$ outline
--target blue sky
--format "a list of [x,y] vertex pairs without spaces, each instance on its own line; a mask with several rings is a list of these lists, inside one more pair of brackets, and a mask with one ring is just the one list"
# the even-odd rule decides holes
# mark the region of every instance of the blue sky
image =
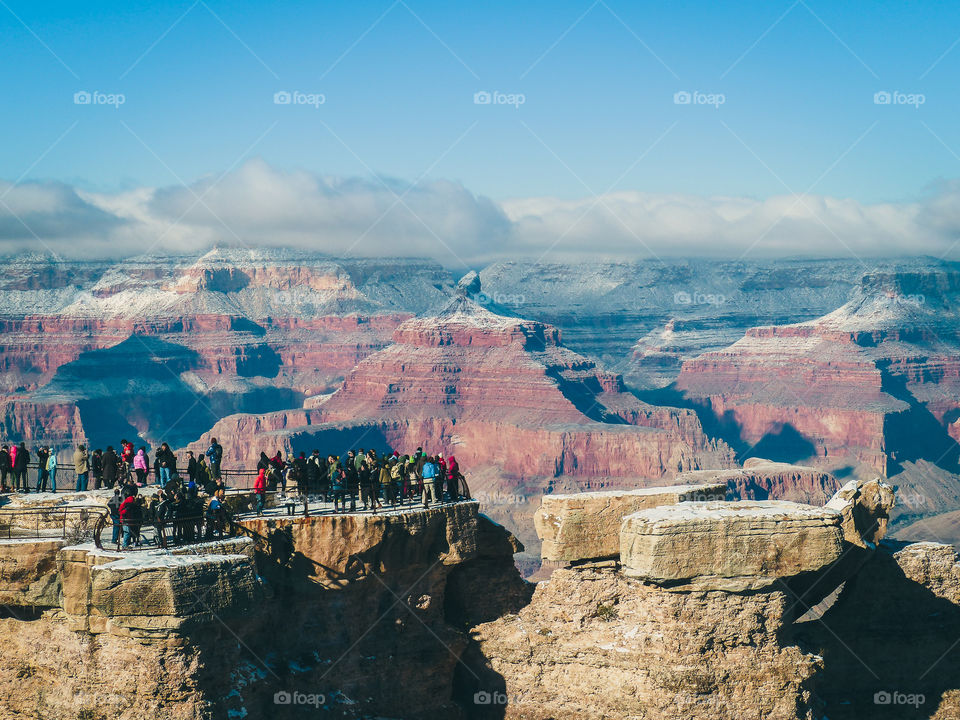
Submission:
[[[939,179],[960,176],[960,144],[956,79],[960,53],[960,9],[955,3],[857,2],[632,3],[616,2],[439,3],[426,1],[342,3],[168,2],[33,2],[6,0],[0,10],[5,105],[0,175],[16,180],[76,121],[57,146],[28,171],[27,178],[58,179],[97,190],[168,184],[221,172],[245,157],[260,156],[275,166],[338,175],[381,174],[413,180],[429,169],[429,177],[451,178],[491,198],[549,195],[568,199],[607,189],[643,152],[647,155],[615,185],[617,189],[763,197],[816,184],[817,192],[869,202],[914,198]],[[273,92],[286,89],[325,95],[322,107],[273,105]],[[873,94],[881,89],[925,94],[922,107],[874,105]],[[126,101],[120,108],[73,105],[77,90],[124,94]],[[474,105],[473,94],[480,89],[525,95],[521,107]],[[724,94],[720,108],[673,104],[678,90]]]
[[[191,247],[205,243],[306,245],[333,252],[440,254],[459,264],[511,252],[532,255],[607,252],[621,258],[676,253],[835,253],[846,255],[919,252],[955,257],[960,241],[960,103],[954,81],[960,68],[960,6],[954,3],[784,1],[627,3],[620,0],[458,3],[411,0],[323,3],[186,0],[165,3],[0,1],[0,70],[5,110],[0,116],[0,238],[10,248],[62,245],[112,253],[116,247]],[[477,103],[484,91],[506,102]],[[294,93],[291,104],[274,101],[283,92]]]

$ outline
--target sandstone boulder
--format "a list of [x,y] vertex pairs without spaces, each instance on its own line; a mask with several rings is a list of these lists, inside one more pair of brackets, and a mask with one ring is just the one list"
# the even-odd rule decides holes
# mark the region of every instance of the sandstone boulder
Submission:
[[886,532],[890,514],[895,502],[894,489],[878,478],[870,481],[852,480],[845,484],[831,499],[826,506],[840,512],[842,516],[842,527],[845,541],[861,547],[873,547],[883,538]]
[[66,541],[60,539],[38,540],[13,538],[0,541],[0,605],[18,607],[59,607],[60,581],[57,566],[57,554]]
[[620,528],[624,517],[641,510],[690,501],[724,500],[726,485],[722,483],[647,488],[624,491],[620,490],[544,496],[540,507],[534,517],[535,528],[542,542],[541,555],[544,560],[565,562],[616,557],[620,552]]
[[836,510],[781,501],[739,501],[730,503],[708,502],[682,503],[642,511],[625,517],[620,535],[622,567],[625,574],[677,589],[699,588],[735,591],[766,587],[781,579],[819,570],[836,561],[842,553],[841,514]]

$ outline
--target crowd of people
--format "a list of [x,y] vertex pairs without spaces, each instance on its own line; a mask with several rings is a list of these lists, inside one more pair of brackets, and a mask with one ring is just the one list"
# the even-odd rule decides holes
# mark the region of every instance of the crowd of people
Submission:
[[[182,464],[167,443],[162,443],[151,459],[146,447],[136,447],[124,438],[116,450],[112,445],[89,452],[85,445],[78,445],[72,455],[76,492],[106,488],[115,490],[108,506],[113,530],[112,543],[127,548],[144,544],[141,529],[147,526],[170,528],[174,542],[192,542],[223,533],[228,518],[225,503],[226,487],[221,466],[224,450],[214,437],[206,451],[198,455],[188,450]],[[323,455],[317,450],[285,456],[278,450],[272,458],[261,451],[253,487],[257,515],[264,513],[267,492],[278,491],[288,506],[302,500],[305,510],[309,499],[333,504],[333,512],[376,511],[420,502],[424,506],[460,500],[462,474],[455,456],[427,455],[420,446],[412,454],[378,452],[374,450],[351,450],[344,455]],[[24,442],[0,447],[0,484],[3,492],[31,492],[27,469],[36,467],[36,492],[56,492],[57,454],[53,447],[34,447],[35,465],[31,465],[32,457]],[[139,491],[152,480],[160,488],[148,498]]]
[[[74,491],[81,492],[90,489],[113,488],[118,484],[133,483],[141,487],[146,485],[151,474],[155,483],[163,485],[177,474],[177,457],[167,443],[162,443],[155,453],[152,464],[146,446],[135,449],[133,443],[123,438],[116,450],[111,444],[105,450],[98,448],[90,452],[85,445],[80,445],[72,452],[72,461],[75,478]],[[53,447],[34,447],[35,464],[31,465],[32,456],[25,443],[0,446],[0,492],[32,492],[27,470],[33,467],[36,471],[36,492],[57,492],[57,453]],[[187,462],[183,469],[190,480],[205,488],[209,488],[219,479],[223,448],[214,438],[207,451],[197,458],[192,451],[187,451]]]
[[257,512],[262,514],[266,490],[278,488],[286,495],[288,485],[293,485],[299,497],[319,496],[326,502],[332,502],[336,512],[356,511],[358,503],[362,503],[362,510],[374,512],[387,506],[395,507],[420,500],[425,508],[432,503],[453,502],[460,499],[460,482],[463,477],[455,457],[444,458],[442,454],[429,456],[419,446],[414,453],[402,455],[398,452],[378,454],[375,450],[351,450],[343,457],[332,455],[323,456],[316,448],[309,457],[304,451],[285,461],[280,450],[272,458],[262,451],[257,465],[258,475],[253,488],[257,499]]

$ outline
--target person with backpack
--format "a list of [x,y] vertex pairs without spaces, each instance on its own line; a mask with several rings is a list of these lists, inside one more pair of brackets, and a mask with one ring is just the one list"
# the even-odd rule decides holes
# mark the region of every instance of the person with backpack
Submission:
[[77,449],[74,451],[73,458],[74,470],[76,475],[75,492],[83,492],[87,490],[89,467],[89,461],[87,451],[85,445],[78,445]]
[[323,471],[322,464],[322,460],[319,454],[319,450],[314,449],[311,455],[306,461],[306,483],[308,493],[319,493],[325,497],[325,493],[321,493]]
[[395,479],[393,475],[393,468],[394,464],[388,459],[384,459],[380,464],[379,473],[379,481],[382,492],[383,502],[388,503],[392,506],[396,506],[396,492]]
[[218,442],[216,438],[211,438],[211,443],[205,453],[207,457],[211,475],[214,479],[218,479],[221,473],[220,466],[223,452],[223,448]]
[[433,457],[426,457],[422,465],[423,479],[423,486],[422,495],[424,508],[429,508],[429,503],[428,499],[432,499],[434,503],[438,502],[437,498],[436,479],[438,475],[438,469],[435,461]]

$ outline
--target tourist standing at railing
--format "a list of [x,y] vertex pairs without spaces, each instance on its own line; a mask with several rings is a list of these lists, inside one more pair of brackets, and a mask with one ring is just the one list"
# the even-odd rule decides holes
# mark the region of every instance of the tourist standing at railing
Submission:
[[12,466],[10,453],[10,449],[8,445],[3,445],[0,449],[0,488],[7,488],[7,477],[12,474]]
[[339,460],[335,459],[331,456],[330,473],[334,507],[334,512],[346,512],[347,478],[346,472],[341,465]]
[[119,510],[122,501],[120,488],[116,487],[112,498],[108,501],[107,506],[112,523],[113,530],[112,533],[112,541],[115,545],[119,544],[121,528]]
[[438,502],[437,497],[436,480],[438,476],[438,467],[433,457],[426,457],[422,466],[423,478],[423,493],[422,495],[424,508],[429,507],[429,501]]
[[52,493],[56,493],[56,475],[58,462],[56,453],[52,447],[48,447],[47,474],[50,485],[50,490]]
[[459,466],[455,457],[451,455],[447,462],[447,485],[448,499],[452,502],[459,499],[459,491],[458,486],[460,474]]
[[98,490],[102,487],[103,469],[103,454],[101,449],[97,448],[93,452],[89,459],[90,470],[93,477],[93,489]]
[[78,445],[73,454],[73,461],[76,477],[75,490],[79,492],[87,490],[87,484],[89,468],[89,464],[87,451],[84,445]]
[[392,464],[389,460],[385,459],[379,464],[379,480],[384,502],[388,503],[392,506],[396,506],[396,494],[395,481],[392,472]]
[[145,485],[148,468],[148,464],[145,447],[140,447],[134,457],[133,464],[134,471],[137,476],[137,482],[139,486]]
[[218,443],[216,438],[211,438],[211,443],[206,452],[212,478],[216,479],[220,477],[220,468],[223,452],[222,446]]
[[176,468],[176,459],[174,454],[167,443],[163,442],[160,448],[157,452],[157,460],[159,464],[159,476],[158,481],[161,485],[165,485],[171,478],[172,474]]
[[198,463],[193,451],[187,450],[187,470],[188,480],[195,482],[196,478]]
[[37,458],[37,485],[36,483],[37,492],[44,492],[47,484],[47,470],[46,465],[48,458],[48,452],[44,446],[36,446],[34,452]]
[[307,480],[307,485],[308,493],[317,493],[323,496],[325,502],[328,495],[323,487],[323,481],[324,473],[323,462],[318,449],[314,449],[306,464]]
[[120,459],[114,450],[113,446],[108,446],[102,457],[103,471],[103,480],[106,487],[113,488],[117,483]]
[[27,469],[30,459],[30,454],[26,447],[25,442],[21,442],[16,448],[16,454],[13,462],[14,482],[15,489],[21,490],[25,492],[29,492]]
[[258,475],[254,482],[253,490],[255,495],[255,509],[258,516],[262,515],[264,510],[265,500],[266,486],[265,469],[261,467],[258,472]]

